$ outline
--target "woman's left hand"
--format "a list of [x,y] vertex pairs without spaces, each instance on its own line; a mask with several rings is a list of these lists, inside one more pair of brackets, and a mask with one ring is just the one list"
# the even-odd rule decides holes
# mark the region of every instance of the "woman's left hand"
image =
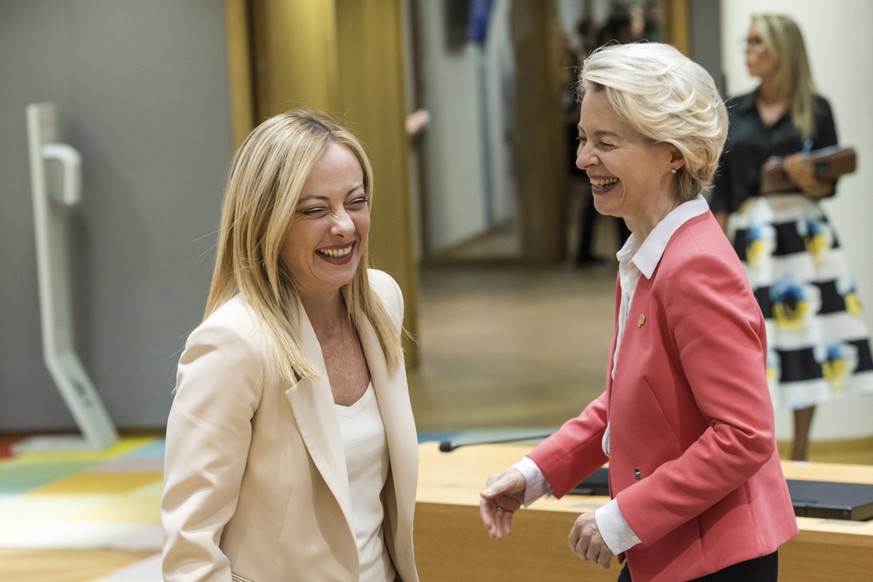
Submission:
[[580,515],[576,520],[569,535],[569,544],[571,549],[583,559],[594,562],[605,569],[609,568],[613,554],[602,538],[596,523],[594,511]]

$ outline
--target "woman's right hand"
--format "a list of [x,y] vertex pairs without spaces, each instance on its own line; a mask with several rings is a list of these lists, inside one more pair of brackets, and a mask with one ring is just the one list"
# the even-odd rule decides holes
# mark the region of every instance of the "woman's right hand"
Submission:
[[484,524],[491,538],[498,541],[502,540],[504,536],[511,534],[511,523],[514,512],[520,508],[523,502],[526,485],[525,479],[521,472],[514,468],[509,468],[488,478],[485,489],[480,493],[480,513]]
[[818,179],[815,175],[814,164],[804,153],[796,153],[791,155],[786,156],[783,161],[783,169],[790,179],[795,184],[806,194],[814,198],[822,198],[833,194],[834,190],[834,183]]

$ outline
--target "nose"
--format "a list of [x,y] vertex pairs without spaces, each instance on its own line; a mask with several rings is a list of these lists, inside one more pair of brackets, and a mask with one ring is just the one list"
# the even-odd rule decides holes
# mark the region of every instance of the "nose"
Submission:
[[596,164],[597,162],[596,156],[593,155],[593,147],[588,147],[588,141],[580,141],[577,150],[576,165],[579,169],[584,170],[588,167]]
[[331,214],[333,219],[331,227],[331,233],[340,236],[348,236],[354,232],[354,224],[352,218],[345,209],[341,209],[338,211]]

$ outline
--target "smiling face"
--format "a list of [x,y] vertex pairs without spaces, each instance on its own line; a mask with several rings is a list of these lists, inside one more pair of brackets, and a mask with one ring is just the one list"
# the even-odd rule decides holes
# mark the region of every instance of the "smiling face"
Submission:
[[338,293],[341,287],[351,282],[356,272],[366,245],[370,223],[368,194],[365,189],[363,172],[359,161],[347,147],[333,142],[314,167],[303,188],[296,210],[280,252],[281,261],[292,277],[295,287],[302,298],[323,296]]
[[664,143],[653,143],[631,127],[616,114],[603,90],[590,90],[585,93],[581,106],[579,129],[579,142],[576,165],[586,171],[589,178],[595,207],[600,214],[623,217],[632,232],[642,239],[679,202],[674,190],[673,170],[682,166],[672,145]]

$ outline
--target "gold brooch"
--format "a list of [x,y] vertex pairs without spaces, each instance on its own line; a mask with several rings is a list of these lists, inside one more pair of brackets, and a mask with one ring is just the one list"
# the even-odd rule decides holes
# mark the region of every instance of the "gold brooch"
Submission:
[[642,327],[644,325],[646,318],[647,317],[643,314],[642,313],[639,317],[637,324],[638,327]]

